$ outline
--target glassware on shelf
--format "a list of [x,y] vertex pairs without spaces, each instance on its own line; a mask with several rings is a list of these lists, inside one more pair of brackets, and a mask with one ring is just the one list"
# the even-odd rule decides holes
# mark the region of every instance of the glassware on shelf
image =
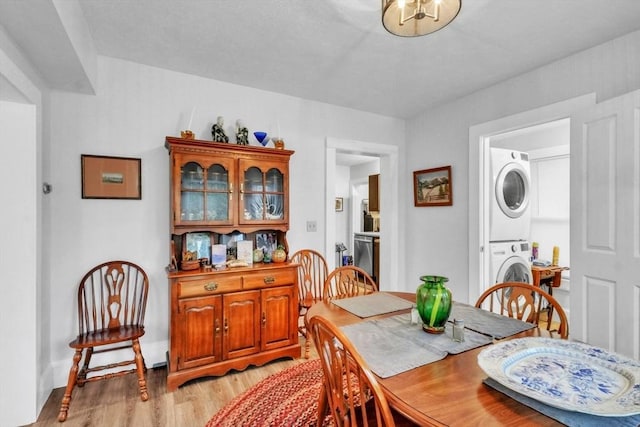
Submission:
[[228,171],[218,164],[216,164],[207,169],[207,190],[212,191],[227,191],[229,183],[228,180]]
[[257,141],[263,146],[266,146],[269,141],[269,140],[267,137],[267,132],[257,131],[255,132],[254,133],[254,137],[255,135]]
[[267,171],[266,178],[266,192],[283,192],[283,174],[277,169],[273,168]]
[[193,189],[191,190],[203,189],[203,169],[197,163],[193,162],[187,162],[181,169],[181,188],[184,189]]

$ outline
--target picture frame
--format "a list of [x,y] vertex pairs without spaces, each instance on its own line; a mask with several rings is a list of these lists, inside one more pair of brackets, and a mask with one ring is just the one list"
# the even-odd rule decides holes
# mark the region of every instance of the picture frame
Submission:
[[414,205],[417,207],[440,206],[451,206],[453,201],[452,194],[451,166],[444,166],[435,168],[416,171],[413,172],[414,200]]
[[91,155],[81,154],[81,167],[82,199],[128,199],[141,200],[141,158],[135,158]]
[[343,211],[343,198],[341,197],[336,197],[335,202],[335,210],[336,212],[340,212]]
[[211,253],[212,241],[211,234],[207,232],[192,232],[185,234],[185,240],[184,247],[183,251],[197,252],[197,258],[211,260]]
[[255,238],[255,248],[260,249],[265,253],[271,254],[277,247],[278,244],[277,239],[277,234],[274,232],[269,232],[265,233],[256,233]]

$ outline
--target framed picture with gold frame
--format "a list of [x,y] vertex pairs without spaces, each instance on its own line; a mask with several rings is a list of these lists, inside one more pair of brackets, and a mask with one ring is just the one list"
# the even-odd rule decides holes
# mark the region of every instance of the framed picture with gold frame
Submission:
[[413,172],[414,198],[414,204],[416,207],[437,206],[452,206],[452,200],[451,166],[445,166],[436,168],[421,170]]
[[82,154],[81,157],[81,167],[82,199],[141,199],[141,159],[120,157],[89,155]]

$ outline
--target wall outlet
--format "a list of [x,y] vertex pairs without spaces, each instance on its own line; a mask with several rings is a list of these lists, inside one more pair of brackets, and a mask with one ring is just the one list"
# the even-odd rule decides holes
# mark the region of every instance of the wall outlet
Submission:
[[307,232],[316,232],[317,230],[317,223],[314,219],[314,221],[307,221],[306,224],[306,228]]

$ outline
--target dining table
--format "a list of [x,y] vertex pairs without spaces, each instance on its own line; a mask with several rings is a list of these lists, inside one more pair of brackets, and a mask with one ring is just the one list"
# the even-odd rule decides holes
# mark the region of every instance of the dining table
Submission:
[[[383,377],[375,374],[389,404],[393,409],[420,426],[559,426],[563,424],[502,393],[484,383],[487,376],[478,364],[477,358],[482,349],[498,341],[494,339],[485,345],[455,354],[448,354],[442,359],[395,374]],[[387,313],[363,317],[358,316],[329,300],[316,302],[307,312],[307,319],[317,316],[322,316],[341,328],[367,321],[380,320],[404,313],[411,313],[411,307]],[[552,337],[544,328],[532,327],[514,335],[503,338],[499,341],[525,337]],[[416,293],[396,292],[384,292],[415,304]],[[362,354],[366,362],[368,355]]]

